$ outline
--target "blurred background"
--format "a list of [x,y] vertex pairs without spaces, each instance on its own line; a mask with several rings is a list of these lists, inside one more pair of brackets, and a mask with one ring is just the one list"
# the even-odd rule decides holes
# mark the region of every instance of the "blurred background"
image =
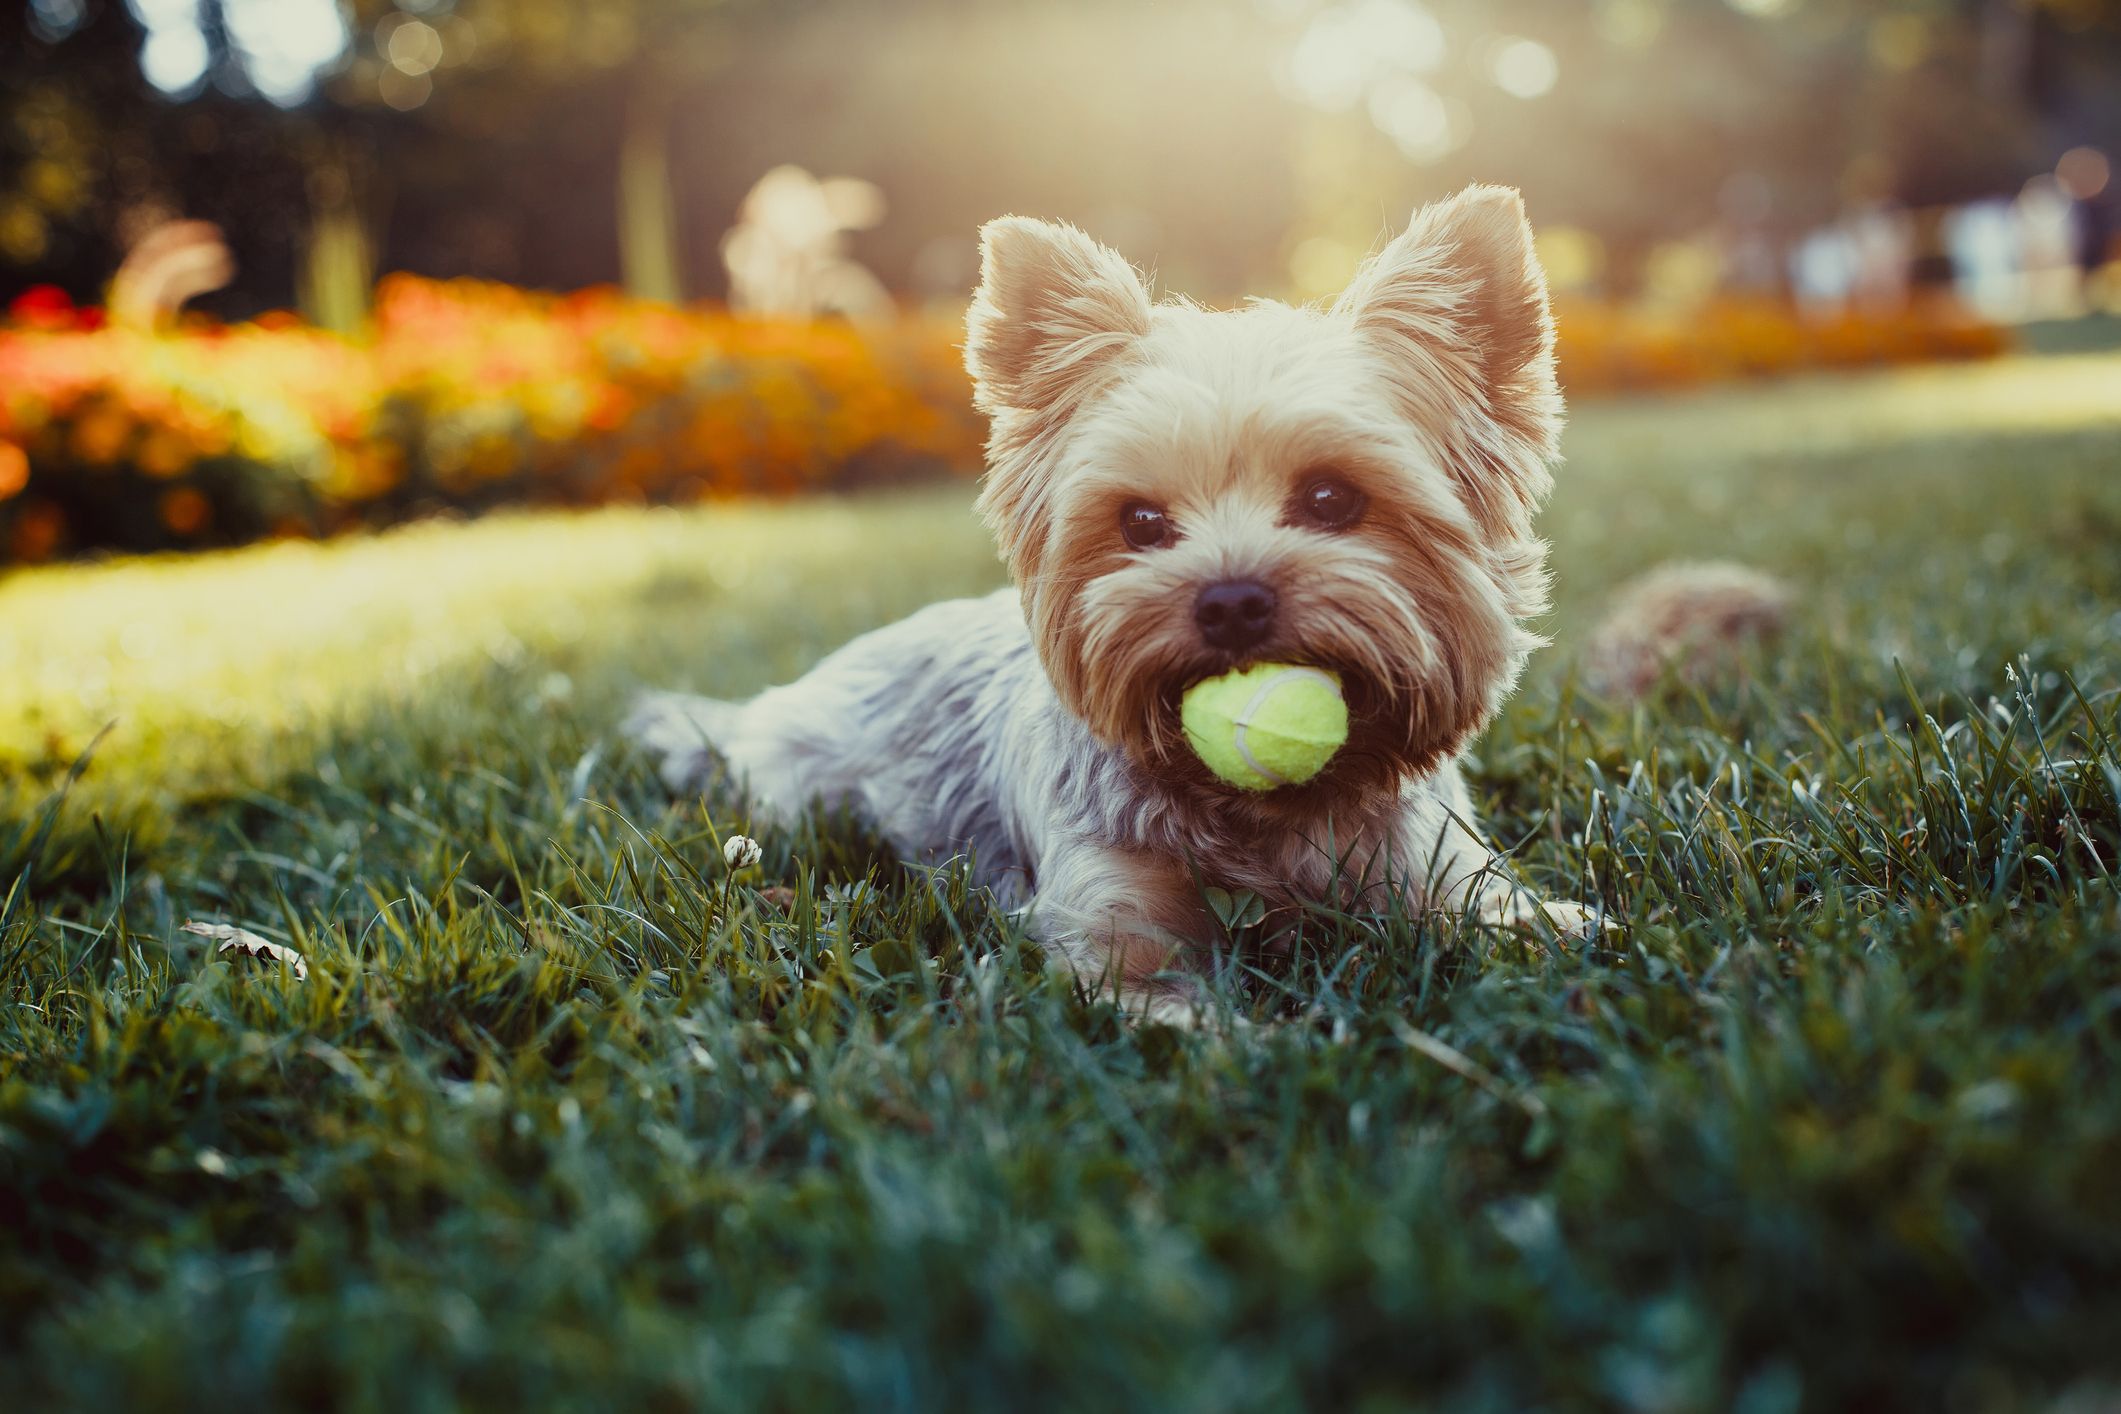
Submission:
[[2101,343],[2120,305],[2121,6],[2102,0],[899,0],[19,0],[0,30],[0,552],[13,561],[315,533],[514,501],[684,500],[976,471],[978,440],[954,346],[982,220],[1009,210],[1074,220],[1180,290],[1210,300],[1328,295],[1415,204],[1479,179],[1523,188],[1561,308],[1565,381],[1573,395],[1996,353],[2022,336]]

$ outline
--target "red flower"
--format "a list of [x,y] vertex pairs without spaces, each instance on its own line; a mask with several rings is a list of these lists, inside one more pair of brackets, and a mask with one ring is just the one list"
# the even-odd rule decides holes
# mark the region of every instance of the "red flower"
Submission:
[[47,330],[61,330],[74,327],[77,313],[76,308],[67,292],[56,285],[40,284],[27,288],[9,306],[9,317],[12,322],[25,327]]

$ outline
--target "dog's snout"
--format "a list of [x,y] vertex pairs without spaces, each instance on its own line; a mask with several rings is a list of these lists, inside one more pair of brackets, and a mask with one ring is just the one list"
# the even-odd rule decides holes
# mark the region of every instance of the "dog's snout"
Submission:
[[1235,653],[1264,642],[1272,627],[1278,598],[1271,587],[1253,580],[1231,580],[1210,585],[1200,591],[1194,605],[1194,619],[1204,641],[1212,647]]

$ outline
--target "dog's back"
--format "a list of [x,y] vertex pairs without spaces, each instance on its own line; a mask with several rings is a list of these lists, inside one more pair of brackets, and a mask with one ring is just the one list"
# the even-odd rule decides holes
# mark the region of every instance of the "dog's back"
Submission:
[[627,726],[629,736],[661,759],[664,780],[676,791],[698,790],[722,775],[744,786],[753,805],[770,818],[787,821],[811,804],[852,809],[909,858],[934,860],[970,852],[995,882],[1020,867],[1025,850],[1006,798],[1013,782],[1031,786],[1031,763],[1006,760],[1019,734],[1006,729],[1005,716],[1059,710],[1036,659],[1014,589],[938,604],[862,636],[829,655],[800,680],[739,703],[668,692],[641,697]]

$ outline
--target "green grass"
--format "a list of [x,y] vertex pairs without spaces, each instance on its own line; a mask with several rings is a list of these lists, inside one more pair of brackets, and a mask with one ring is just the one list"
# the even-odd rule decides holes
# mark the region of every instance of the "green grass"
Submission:
[[[1477,793],[1534,884],[1603,900],[1629,927],[1598,950],[1559,954],[1401,916],[1317,916],[1292,963],[1227,968],[1221,1002],[1267,1022],[1226,1036],[1129,1027],[1079,997],[958,873],[904,871],[849,821],[766,835],[762,869],[728,880],[714,840],[747,822],[739,800],[668,802],[610,725],[637,683],[739,693],[787,676],[853,633],[999,577],[960,489],[775,508],[503,518],[330,545],[15,574],[0,588],[0,1078],[0,1363],[17,1398],[91,1406],[940,1408],[1615,1407],[1656,1410],[2104,1408],[2121,1389],[2121,399],[2121,360],[2104,354],[1586,408],[1547,521],[1561,580],[1556,643],[1478,752]],[[1791,635],[1735,682],[1626,710],[1579,696],[1568,656],[1614,583],[1666,557],[1706,553],[1762,563],[1804,590]],[[301,950],[309,979],[212,955],[183,920],[236,922]],[[69,767],[114,720],[57,812]]]

